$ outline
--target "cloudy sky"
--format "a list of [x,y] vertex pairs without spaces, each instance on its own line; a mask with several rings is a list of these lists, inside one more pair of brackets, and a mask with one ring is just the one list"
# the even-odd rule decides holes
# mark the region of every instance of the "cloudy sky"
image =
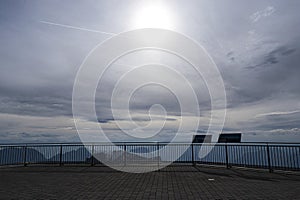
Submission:
[[[273,141],[300,142],[300,41],[300,2],[295,0],[258,0],[248,1],[230,0],[218,1],[214,0],[206,1],[202,0],[185,2],[177,0],[167,1],[126,1],[54,1],[22,1],[8,0],[1,1],[0,14],[0,142],[68,142],[79,141],[72,114],[72,92],[76,74],[85,58],[95,46],[118,33],[139,28],[161,28],[176,31],[192,38],[204,47],[216,64],[224,81],[227,98],[227,111],[224,132],[243,132],[243,141]],[[97,122],[86,118],[82,119],[87,127],[99,124],[111,139],[117,141],[132,139],[119,129],[115,121],[126,124],[126,118],[113,119],[110,104],[110,95],[114,85],[125,71],[136,65],[149,62],[168,64],[176,69],[189,80],[197,95],[201,112],[200,117],[188,115],[190,120],[200,119],[198,133],[206,132],[210,115],[210,105],[209,94],[202,79],[196,75],[186,63],[163,52],[141,51],[119,60],[108,71],[96,95]],[[180,108],[175,96],[165,88],[153,85],[136,90],[130,101],[130,110],[133,121],[142,126],[149,124],[149,110],[153,104],[161,104],[168,115],[166,119],[160,108],[156,110],[152,106],[154,126],[160,126],[163,120],[165,125],[160,133],[150,139],[156,141],[167,141],[178,128]],[[160,74],[163,79],[171,81],[175,79],[170,72],[162,70],[153,74]],[[138,73],[142,75],[148,72],[146,68]],[[180,81],[175,84],[185,90]],[[88,132],[96,132],[91,128]],[[131,86],[129,81],[127,87]]]

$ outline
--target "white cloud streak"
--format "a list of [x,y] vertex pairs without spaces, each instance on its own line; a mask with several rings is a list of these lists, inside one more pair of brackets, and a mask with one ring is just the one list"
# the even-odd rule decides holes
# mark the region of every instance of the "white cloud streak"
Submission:
[[57,23],[46,21],[40,20],[42,21],[38,21],[41,23],[53,26],[57,26],[61,27],[66,28],[77,30],[91,32],[95,33],[99,33],[113,36],[118,34],[114,33],[108,32],[97,30],[84,28],[82,27],[73,26],[64,24]]
[[300,110],[296,110],[296,111],[279,112],[273,112],[267,113],[259,114],[255,116],[256,118],[259,117],[271,116],[278,115],[278,116],[281,115],[288,115],[298,113],[300,113]]
[[273,6],[269,6],[264,9],[265,10],[258,11],[254,13],[250,16],[250,21],[251,19],[252,23],[254,23],[260,20],[261,18],[271,16],[276,10]]

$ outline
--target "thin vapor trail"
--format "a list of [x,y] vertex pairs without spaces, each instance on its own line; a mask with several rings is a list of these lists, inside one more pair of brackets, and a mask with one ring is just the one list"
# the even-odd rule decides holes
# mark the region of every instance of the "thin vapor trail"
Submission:
[[40,23],[56,26],[60,26],[60,27],[73,29],[78,30],[91,32],[104,34],[109,35],[118,35],[115,33],[107,32],[96,30],[90,29],[79,27],[63,24],[56,23],[47,21],[40,21]]

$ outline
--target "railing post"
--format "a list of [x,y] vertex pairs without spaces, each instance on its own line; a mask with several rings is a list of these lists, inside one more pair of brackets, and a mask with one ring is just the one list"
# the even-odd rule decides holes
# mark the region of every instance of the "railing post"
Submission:
[[230,168],[229,163],[228,149],[228,146],[226,141],[225,145],[226,159],[226,168],[229,169]]
[[126,151],[126,144],[124,144],[124,154],[123,152],[124,160],[124,166],[126,166],[127,159],[126,161],[127,158],[126,157],[127,152]]
[[63,165],[62,161],[62,157],[63,151],[62,150],[63,146],[61,144],[60,146],[60,152],[59,156],[60,154],[59,161],[59,166],[62,166]]
[[94,166],[95,165],[94,154],[94,144],[92,144],[92,148],[91,159],[91,166]]
[[159,157],[159,142],[157,142],[157,161],[158,171],[159,169],[160,164]]
[[194,152],[194,143],[191,144],[192,152],[192,156],[191,154],[192,158],[192,165],[195,166]]
[[267,144],[267,151],[268,165],[269,172],[272,173],[273,171],[271,163],[270,152],[269,148],[269,144],[267,142],[266,146]]
[[23,165],[26,166],[27,166],[27,145],[22,148],[24,148],[23,151]]

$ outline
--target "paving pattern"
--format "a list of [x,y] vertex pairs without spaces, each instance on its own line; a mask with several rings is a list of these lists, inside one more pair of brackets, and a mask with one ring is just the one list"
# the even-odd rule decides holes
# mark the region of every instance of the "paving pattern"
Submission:
[[52,167],[31,166],[27,167],[0,168],[0,199],[131,199],[237,199],[300,199],[300,174],[269,173],[265,171],[253,171],[237,169],[232,169],[185,166],[170,166],[157,172],[153,172],[141,174],[134,174],[115,171],[107,167],[68,166],[60,167]]

